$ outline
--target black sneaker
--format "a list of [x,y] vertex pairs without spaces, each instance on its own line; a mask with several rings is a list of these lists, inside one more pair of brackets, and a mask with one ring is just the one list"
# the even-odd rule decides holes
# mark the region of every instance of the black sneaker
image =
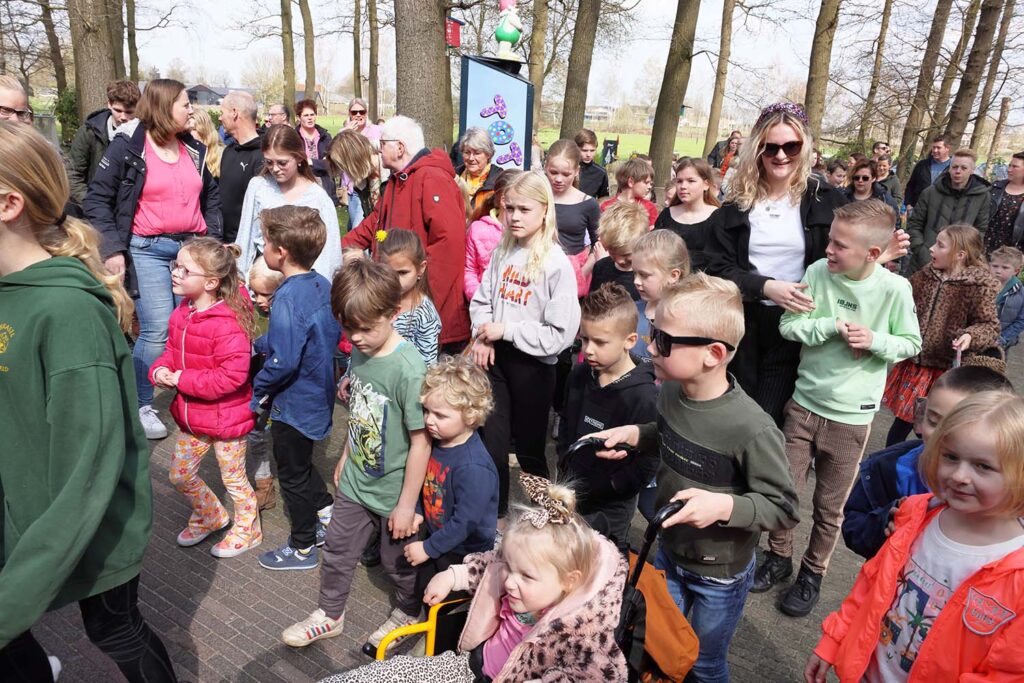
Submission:
[[363,552],[359,562],[364,566],[368,568],[377,566],[381,564],[380,549],[380,536],[375,534],[370,540]]
[[801,567],[796,580],[787,590],[784,594],[780,606],[780,610],[787,615],[794,617],[803,617],[808,615],[819,600],[822,575],[814,573],[805,568]]
[[749,592],[760,593],[768,591],[777,583],[791,576],[793,572],[792,558],[786,558],[769,551],[765,551],[762,561],[756,569],[753,584]]

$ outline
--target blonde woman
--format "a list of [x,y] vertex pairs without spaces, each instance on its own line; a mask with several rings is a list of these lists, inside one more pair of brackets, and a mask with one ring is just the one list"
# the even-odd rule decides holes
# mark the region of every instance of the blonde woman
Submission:
[[214,178],[220,178],[221,159],[225,147],[213,122],[206,110],[196,109],[193,113],[193,118],[195,122],[195,126],[191,133],[194,138],[206,146],[207,152],[205,161],[206,167]]
[[341,176],[348,209],[348,219],[347,230],[351,230],[370,212],[379,195],[381,175],[380,156],[369,139],[361,133],[347,128],[339,132],[332,140],[325,159],[331,175]]

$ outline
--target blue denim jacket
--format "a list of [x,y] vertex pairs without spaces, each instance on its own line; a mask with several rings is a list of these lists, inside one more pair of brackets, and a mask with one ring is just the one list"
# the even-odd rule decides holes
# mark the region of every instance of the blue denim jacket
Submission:
[[274,294],[268,333],[255,341],[257,352],[266,354],[266,361],[253,382],[252,410],[256,411],[264,398],[269,396],[268,403],[272,403],[271,418],[292,426],[310,439],[317,440],[325,438],[331,430],[335,390],[333,358],[340,339],[340,326],[332,314],[330,302],[330,282],[315,271],[287,278]]

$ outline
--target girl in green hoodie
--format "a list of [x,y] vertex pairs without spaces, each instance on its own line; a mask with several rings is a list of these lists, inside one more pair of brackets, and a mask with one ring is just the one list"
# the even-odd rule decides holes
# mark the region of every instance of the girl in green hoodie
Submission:
[[42,681],[54,679],[60,663],[52,664],[29,630],[45,611],[78,601],[88,638],[112,658],[129,681],[176,681],[165,647],[142,619],[137,606],[138,575],[153,520],[146,440],[137,417],[132,358],[122,333],[131,325],[132,303],[118,278],[107,273],[98,254],[98,235],[90,226],[63,213],[70,191],[63,164],[51,146],[28,126],[0,120],[0,433],[5,437],[0,459],[0,671],[6,681]]

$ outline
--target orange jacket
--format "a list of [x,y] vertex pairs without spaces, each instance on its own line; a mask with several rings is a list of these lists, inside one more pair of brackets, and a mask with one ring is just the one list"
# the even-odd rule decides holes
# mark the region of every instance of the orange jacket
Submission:
[[[962,583],[939,614],[921,647],[906,683],[967,683],[1024,681],[1024,548],[981,568]],[[894,599],[899,576],[911,555],[914,542],[943,507],[930,493],[908,497],[897,513],[895,531],[876,556],[864,564],[851,591],[838,610],[827,617],[822,625],[823,635],[814,653],[833,665],[841,682],[856,683],[862,679],[874,655],[883,618]]]

